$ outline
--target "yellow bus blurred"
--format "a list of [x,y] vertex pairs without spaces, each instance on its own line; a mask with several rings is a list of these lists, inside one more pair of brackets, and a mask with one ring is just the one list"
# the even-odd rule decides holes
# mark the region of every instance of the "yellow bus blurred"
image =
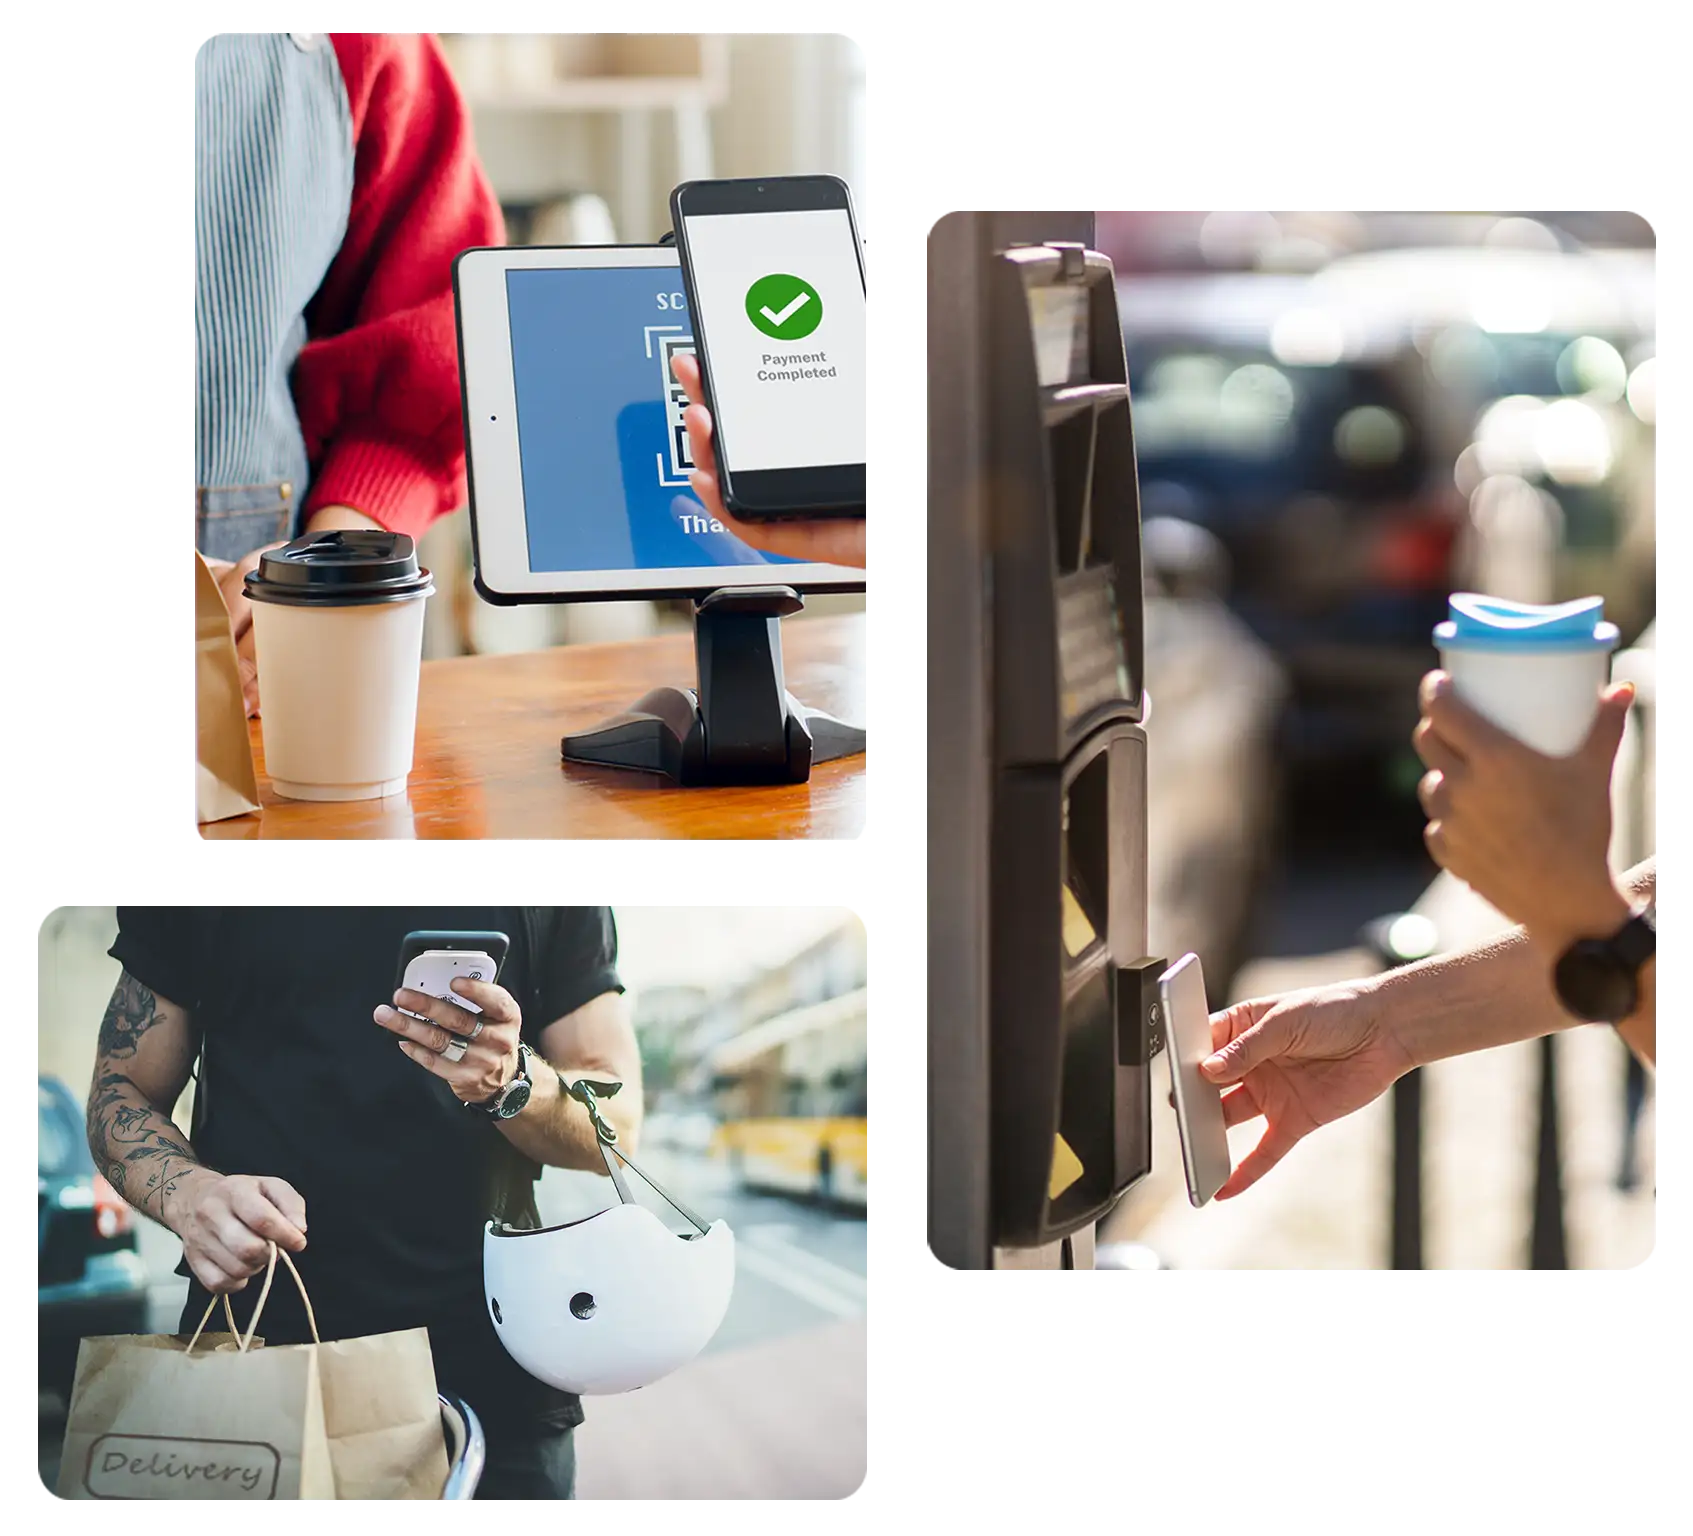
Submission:
[[777,1191],[860,1208],[866,1205],[867,1045],[865,991],[861,990],[777,1015],[716,1046],[706,1058],[719,1124],[712,1141],[712,1154],[726,1158],[738,1184],[747,1189]]

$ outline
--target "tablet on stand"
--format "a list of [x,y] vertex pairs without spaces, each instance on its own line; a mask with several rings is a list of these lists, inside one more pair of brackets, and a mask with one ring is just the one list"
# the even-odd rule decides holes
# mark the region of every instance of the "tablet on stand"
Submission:
[[695,603],[696,686],[655,688],[608,722],[562,739],[566,761],[656,773],[681,786],[804,782],[813,764],[865,751],[865,731],[800,703],[784,686],[779,625],[812,592],[863,591],[863,570],[787,559],[753,550],[712,518],[694,496],[682,412],[687,402],[672,365],[693,343],[676,250],[665,246],[479,248],[461,253],[454,268],[477,590],[496,604],[688,596]]

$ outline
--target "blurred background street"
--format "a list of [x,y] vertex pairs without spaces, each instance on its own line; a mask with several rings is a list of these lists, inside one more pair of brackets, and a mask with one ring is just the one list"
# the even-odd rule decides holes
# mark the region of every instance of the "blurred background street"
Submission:
[[[838,909],[631,909],[617,910],[622,972],[643,1054],[648,1109],[637,1160],[662,1186],[707,1219],[725,1218],[737,1238],[737,1280],[727,1319],[699,1361],[637,1393],[589,1400],[578,1440],[578,1497],[844,1497],[862,1481],[865,1451],[866,1098],[865,939],[857,918]],[[40,1470],[53,1486],[76,1340],[84,1332],[175,1332],[187,1284],[174,1273],[181,1246],[168,1230],[127,1210],[93,1169],[82,1142],[82,1110],[99,1021],[119,968],[104,952],[117,931],[113,908],[57,911],[41,929],[41,1278]],[[556,1224],[603,1209],[615,1198],[604,1176],[549,1168],[538,1186],[542,1221]],[[673,1226],[676,1215],[633,1178],[632,1190]],[[175,1115],[188,1124],[187,1095]]]
[[[1455,589],[1544,603],[1598,592],[1624,640],[1615,673],[1642,679],[1641,701],[1619,764],[1614,862],[1623,867],[1654,851],[1655,251],[1650,227],[1628,214],[1099,213],[1096,244],[1115,262],[1133,402],[1147,569],[1151,944],[1154,954],[1201,953],[1213,1003],[1369,972],[1388,962],[1362,935],[1372,920],[1415,908],[1434,922],[1443,949],[1488,936],[1499,918],[1441,881],[1422,847],[1412,733],[1418,678],[1437,662],[1430,635]],[[1551,1139],[1562,1165],[1548,1168],[1539,1132],[1540,1047],[1528,1046],[1443,1064],[1424,1075],[1423,1263],[1511,1268],[1530,1263],[1536,1175],[1564,1219],[1538,1253],[1597,1268],[1638,1263],[1653,1243],[1650,1086],[1607,1030],[1582,1030],[1558,1039]],[[1376,1266],[1391,1263],[1392,1103],[1315,1134],[1271,1178],[1233,1205],[1190,1211],[1163,1085],[1155,1089],[1154,1171],[1101,1230],[1102,1261],[1180,1265]],[[1237,1159],[1261,1127],[1238,1130]]]

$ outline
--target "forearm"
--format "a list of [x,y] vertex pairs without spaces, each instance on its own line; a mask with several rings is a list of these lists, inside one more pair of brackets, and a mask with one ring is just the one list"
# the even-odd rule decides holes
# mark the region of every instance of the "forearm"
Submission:
[[127,1075],[103,1058],[97,1069],[87,1115],[88,1145],[99,1169],[118,1194],[137,1209],[175,1230],[172,1218],[178,1193],[191,1177],[204,1169],[194,1150],[168,1113],[157,1108]]
[[[1388,972],[1365,984],[1371,1002],[1417,1064],[1542,1036],[1580,1023],[1564,1010],[1552,986],[1552,958],[1519,927],[1489,943]],[[1649,964],[1641,976],[1641,1007],[1618,1028],[1625,1041],[1649,1062],[1655,1056],[1655,967]],[[1632,901],[1650,900],[1655,893],[1655,861],[1650,860],[1623,875],[1618,884]]]
[[[577,1076],[615,1079],[617,1074],[581,1067],[555,1066],[537,1055],[533,1059],[533,1090],[524,1110],[508,1121],[495,1122],[504,1136],[525,1155],[545,1165],[603,1173],[605,1165],[585,1106],[565,1093],[558,1073],[573,1081]],[[618,1132],[618,1146],[634,1151],[642,1117],[640,1086],[637,1081],[612,1098],[599,1100],[600,1113]]]

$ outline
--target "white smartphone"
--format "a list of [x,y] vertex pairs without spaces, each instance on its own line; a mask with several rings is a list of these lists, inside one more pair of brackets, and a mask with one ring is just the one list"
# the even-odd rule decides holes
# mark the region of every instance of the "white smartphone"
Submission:
[[1201,1075],[1198,1064],[1213,1052],[1209,1012],[1200,959],[1190,952],[1161,974],[1159,986],[1177,1122],[1190,1201],[1195,1208],[1205,1206],[1227,1180],[1232,1169],[1219,1088]]
[[406,966],[401,985],[406,988],[449,1001],[475,1015],[482,1011],[475,1003],[453,991],[450,983],[459,976],[472,981],[490,981],[495,977],[496,967],[492,955],[480,952],[430,950],[417,955]]
[[802,175],[684,182],[671,193],[671,213],[704,388],[714,422],[718,486],[726,508],[743,520],[864,514],[866,495],[867,402],[865,273],[850,195],[844,182],[829,175]]

